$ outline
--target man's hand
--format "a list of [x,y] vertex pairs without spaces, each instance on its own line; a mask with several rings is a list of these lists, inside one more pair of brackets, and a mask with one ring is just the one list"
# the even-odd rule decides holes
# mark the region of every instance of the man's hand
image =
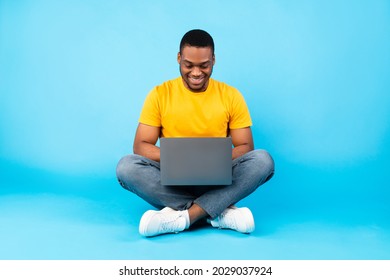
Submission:
[[[137,154],[158,162],[160,161],[160,149],[155,145],[159,137],[161,128],[147,125],[139,123],[136,133],[134,142],[133,149],[134,154]],[[232,157],[233,159],[237,158],[254,149],[254,145],[253,140],[251,129],[250,127],[245,127],[247,128],[235,129],[230,130],[230,134],[232,141],[234,147],[232,153]]]

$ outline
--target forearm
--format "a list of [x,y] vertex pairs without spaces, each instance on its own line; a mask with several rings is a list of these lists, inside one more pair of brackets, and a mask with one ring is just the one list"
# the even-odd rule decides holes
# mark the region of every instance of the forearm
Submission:
[[138,142],[140,143],[135,143],[133,149],[134,154],[137,154],[145,157],[158,162],[160,161],[160,148],[153,144],[145,142]]
[[253,150],[254,149],[252,145],[248,144],[242,144],[244,145],[239,145],[233,148],[232,151],[232,159],[235,159]]

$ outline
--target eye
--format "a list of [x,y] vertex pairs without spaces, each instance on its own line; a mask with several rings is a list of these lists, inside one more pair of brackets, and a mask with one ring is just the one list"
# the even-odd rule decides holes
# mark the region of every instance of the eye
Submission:
[[202,64],[201,63],[200,68],[205,69],[209,67],[211,65],[209,64],[211,63],[207,62]]

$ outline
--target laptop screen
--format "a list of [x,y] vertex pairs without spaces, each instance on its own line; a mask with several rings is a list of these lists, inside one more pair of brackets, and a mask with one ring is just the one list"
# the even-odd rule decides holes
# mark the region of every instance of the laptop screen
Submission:
[[160,143],[161,159],[160,157],[161,179],[161,184],[164,185],[230,185],[232,181],[232,142],[230,137],[209,137],[205,138],[161,138]]

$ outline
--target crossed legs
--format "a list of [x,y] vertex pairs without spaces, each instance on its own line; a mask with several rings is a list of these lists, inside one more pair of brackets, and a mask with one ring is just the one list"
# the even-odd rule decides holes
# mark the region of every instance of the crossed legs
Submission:
[[138,155],[127,155],[120,160],[117,167],[117,178],[122,187],[134,193],[158,209],[163,209],[167,208],[176,211],[158,211],[148,212],[148,216],[154,216],[151,214],[166,216],[181,213],[186,220],[184,229],[200,219],[208,217],[212,220],[217,227],[224,227],[222,218],[232,216],[232,213],[247,213],[246,209],[242,211],[232,206],[239,201],[249,195],[273,176],[274,172],[274,162],[271,156],[264,150],[254,150],[232,161],[233,177],[232,185],[226,186],[194,187],[196,188],[186,187],[163,186],[160,182],[160,167],[159,163],[148,159]]

